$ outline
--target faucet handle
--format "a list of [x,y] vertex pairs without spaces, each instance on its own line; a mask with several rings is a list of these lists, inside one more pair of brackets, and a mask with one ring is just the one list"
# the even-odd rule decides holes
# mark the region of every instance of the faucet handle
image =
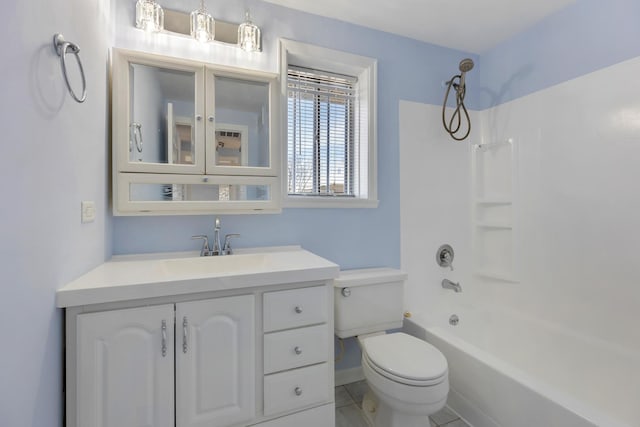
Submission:
[[195,236],[191,236],[192,240],[202,239],[203,241],[203,247],[202,245],[200,256],[206,256],[210,255],[210,250],[208,242],[208,237],[205,235],[193,235]]
[[232,238],[235,238],[240,237],[240,234],[234,233],[230,234],[226,234],[224,244],[222,252],[227,255],[232,255],[232,249],[230,243]]

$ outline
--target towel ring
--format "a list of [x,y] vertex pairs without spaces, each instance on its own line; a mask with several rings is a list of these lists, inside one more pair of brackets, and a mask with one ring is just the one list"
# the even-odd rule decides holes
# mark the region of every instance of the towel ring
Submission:
[[[79,103],[83,103],[86,99],[87,94],[86,87],[86,79],[82,63],[79,56],[79,47],[73,43],[65,40],[62,34],[58,33],[53,36],[54,49],[60,58],[60,61],[64,79],[69,92],[73,99]],[[67,74],[66,55],[69,51],[74,54],[79,68],[82,80],[82,96],[79,98],[72,88]]]

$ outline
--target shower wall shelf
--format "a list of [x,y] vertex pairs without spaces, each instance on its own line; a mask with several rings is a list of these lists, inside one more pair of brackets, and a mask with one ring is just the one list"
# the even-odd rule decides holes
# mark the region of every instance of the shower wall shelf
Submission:
[[515,206],[514,199],[515,165],[514,144],[512,138],[504,141],[485,144],[476,144],[472,146],[472,210],[474,269],[474,275],[504,281],[513,282],[517,281],[515,246],[516,225],[515,220]]

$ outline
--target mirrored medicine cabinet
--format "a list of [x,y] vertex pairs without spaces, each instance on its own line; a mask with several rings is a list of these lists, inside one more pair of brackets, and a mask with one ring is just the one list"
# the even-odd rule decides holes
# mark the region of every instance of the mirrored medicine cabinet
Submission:
[[114,49],[112,71],[113,158],[114,166],[114,215],[146,215],[274,212],[279,210],[279,199],[277,117],[277,77],[273,74],[235,69],[145,53]]

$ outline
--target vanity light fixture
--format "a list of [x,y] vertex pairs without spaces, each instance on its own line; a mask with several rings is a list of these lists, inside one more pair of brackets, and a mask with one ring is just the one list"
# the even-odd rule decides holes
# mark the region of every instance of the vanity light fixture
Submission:
[[204,0],[201,0],[199,9],[191,12],[190,19],[191,23],[190,28],[191,28],[190,33],[192,37],[201,42],[206,43],[214,40],[215,30],[215,22],[211,14],[207,12],[204,4]]
[[259,27],[252,23],[249,10],[247,9],[245,13],[245,21],[238,26],[238,46],[248,52],[256,52],[261,50],[261,31]]
[[153,0],[137,0],[136,5],[136,27],[144,30],[147,32],[158,32],[163,30],[164,26],[164,12],[161,6]]

